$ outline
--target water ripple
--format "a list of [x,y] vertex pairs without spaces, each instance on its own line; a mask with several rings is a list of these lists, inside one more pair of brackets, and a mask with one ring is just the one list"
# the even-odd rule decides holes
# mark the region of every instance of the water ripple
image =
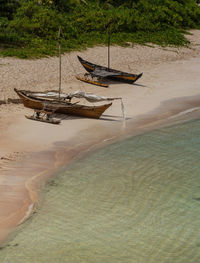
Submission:
[[199,234],[200,222],[200,167],[199,163],[200,155],[200,139],[199,135],[200,121],[195,121],[162,129],[150,133],[131,138],[125,141],[116,143],[75,162],[62,171],[45,189],[43,198],[36,214],[27,222],[19,228],[14,239],[0,252],[0,262],[7,263],[13,262],[18,263],[68,262],[73,263],[85,262],[134,263],[171,263],[198,263],[200,258],[200,238]]

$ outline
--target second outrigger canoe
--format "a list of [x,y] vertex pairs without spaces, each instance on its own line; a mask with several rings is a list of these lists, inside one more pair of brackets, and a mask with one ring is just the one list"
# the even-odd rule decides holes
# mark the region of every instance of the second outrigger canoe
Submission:
[[131,84],[137,81],[143,74],[144,73],[136,74],[135,74],[124,72],[106,67],[95,64],[92,63],[83,59],[79,56],[77,56],[80,62],[85,69],[91,76],[92,78],[95,77],[102,79],[106,78],[111,79],[118,81],[129,83]]

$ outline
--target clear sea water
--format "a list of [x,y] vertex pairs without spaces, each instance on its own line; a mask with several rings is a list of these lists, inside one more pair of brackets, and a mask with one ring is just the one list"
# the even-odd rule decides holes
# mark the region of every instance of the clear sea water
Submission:
[[186,123],[160,129],[115,143],[90,154],[83,158],[74,162],[59,173],[45,188],[42,200],[37,211],[31,219],[19,227],[15,236],[0,252],[0,262],[6,263],[93,263],[200,263],[200,120],[194,120]]

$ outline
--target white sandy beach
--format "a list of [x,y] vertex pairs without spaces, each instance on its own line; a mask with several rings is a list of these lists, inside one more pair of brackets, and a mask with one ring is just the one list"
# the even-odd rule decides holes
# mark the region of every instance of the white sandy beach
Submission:
[[12,99],[17,99],[14,88],[36,91],[53,90],[58,90],[58,57],[33,60],[24,60],[12,58],[0,58],[1,79],[0,88],[0,186],[0,242],[4,241],[9,233],[19,224],[25,220],[34,210],[33,208],[38,199],[38,192],[50,176],[58,169],[81,153],[87,151],[106,140],[118,137],[123,133],[129,132],[133,134],[136,130],[154,126],[166,119],[183,111],[200,109],[200,76],[199,72],[200,56],[200,31],[194,29],[188,37],[191,42],[190,48],[164,48],[150,45],[146,46],[121,47],[115,46],[111,48],[111,67],[117,69],[134,73],[145,73],[134,85],[119,83],[111,83],[109,88],[104,88],[82,83],[75,79],[74,75],[84,73],[83,69],[76,56],[79,55],[85,59],[100,65],[106,65],[107,49],[101,46],[89,49],[82,52],[73,52],[62,56],[62,92],[68,92],[80,90],[110,97],[122,97],[125,107],[127,128],[122,129],[123,123],[120,102],[115,100],[112,105],[99,120],[67,116],[62,121],[59,126],[27,120],[24,115],[33,111],[26,109],[21,104],[5,103]]

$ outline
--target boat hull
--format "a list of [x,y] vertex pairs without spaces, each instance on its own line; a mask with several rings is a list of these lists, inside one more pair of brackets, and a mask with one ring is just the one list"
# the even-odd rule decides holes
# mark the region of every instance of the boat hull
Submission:
[[98,119],[102,115],[105,110],[109,108],[112,104],[112,103],[102,105],[98,106],[89,106],[78,104],[74,104],[66,102],[54,101],[46,99],[33,98],[35,97],[33,96],[27,95],[26,92],[27,91],[14,89],[20,98],[24,106],[31,109],[38,110],[47,110],[52,111],[56,113],[79,116]]
[[120,71],[106,67],[101,66],[82,59],[82,58],[78,56],[78,58],[80,62],[87,72],[92,73],[95,69],[104,70],[108,72],[112,72],[119,75],[113,76],[109,76],[104,78],[111,79],[117,81],[129,83],[131,84],[138,80],[143,74],[144,73],[137,74],[133,74]]

